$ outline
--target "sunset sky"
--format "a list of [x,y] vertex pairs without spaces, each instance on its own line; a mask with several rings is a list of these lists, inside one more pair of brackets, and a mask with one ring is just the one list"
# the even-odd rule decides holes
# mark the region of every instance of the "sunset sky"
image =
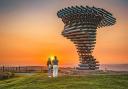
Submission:
[[63,22],[56,15],[57,11],[65,7],[78,5],[89,6],[93,6],[103,8],[112,13],[113,15],[117,20],[116,24],[112,26],[103,28],[97,29],[97,39],[95,48],[93,52],[93,54],[98,61],[102,64],[128,64],[128,9],[128,0],[0,0],[0,65],[46,65],[46,60],[47,62],[48,57],[56,55],[58,58],[60,62],[60,66],[76,66],[79,62],[78,56],[76,50],[76,49],[72,42],[61,35],[62,29],[63,31],[64,26]]

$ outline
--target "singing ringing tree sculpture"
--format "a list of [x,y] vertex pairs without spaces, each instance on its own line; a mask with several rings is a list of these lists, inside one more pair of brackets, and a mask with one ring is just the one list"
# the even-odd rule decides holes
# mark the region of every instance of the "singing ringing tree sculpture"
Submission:
[[94,70],[99,68],[99,63],[92,55],[92,53],[96,43],[96,29],[101,27],[113,25],[115,24],[116,20],[112,15],[112,14],[105,10],[101,8],[92,7],[86,6],[87,7],[79,6],[81,7],[77,6],[73,7],[72,5],[72,7],[68,7],[61,10],[57,12],[58,17],[62,19],[63,23],[65,24],[64,29],[62,33],[63,36],[71,40],[75,45],[76,46],[80,61],[79,67],[77,67],[77,69],[84,70]]

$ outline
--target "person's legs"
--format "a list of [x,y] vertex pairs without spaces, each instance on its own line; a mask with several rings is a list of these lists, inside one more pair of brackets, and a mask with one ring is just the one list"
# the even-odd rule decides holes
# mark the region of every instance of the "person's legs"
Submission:
[[57,64],[56,71],[56,75],[58,78],[58,66]]
[[55,65],[53,65],[53,77],[55,77]]
[[58,77],[58,64],[56,67],[56,77]]
[[48,68],[48,77],[51,77],[51,65],[49,65]]
[[52,69],[48,68],[48,77],[51,77],[51,70]]
[[56,64],[55,67],[55,78],[56,76],[56,72],[57,72],[56,68]]
[[55,77],[59,76],[58,75],[58,65],[55,65]]
[[58,66],[57,65],[53,65],[53,77],[57,77],[58,75]]

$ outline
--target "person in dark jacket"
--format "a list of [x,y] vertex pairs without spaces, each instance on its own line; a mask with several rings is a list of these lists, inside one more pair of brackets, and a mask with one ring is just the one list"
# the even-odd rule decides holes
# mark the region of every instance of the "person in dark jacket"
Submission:
[[49,57],[47,62],[48,72],[48,77],[51,77],[52,66],[51,59]]
[[58,77],[58,62],[59,62],[56,56],[55,55],[53,62],[52,60],[53,70],[53,77]]

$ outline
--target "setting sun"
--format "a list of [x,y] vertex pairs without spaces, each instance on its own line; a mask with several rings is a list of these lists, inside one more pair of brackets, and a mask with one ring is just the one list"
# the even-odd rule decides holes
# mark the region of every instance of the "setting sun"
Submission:
[[54,56],[50,56],[51,60],[55,59],[54,58]]

